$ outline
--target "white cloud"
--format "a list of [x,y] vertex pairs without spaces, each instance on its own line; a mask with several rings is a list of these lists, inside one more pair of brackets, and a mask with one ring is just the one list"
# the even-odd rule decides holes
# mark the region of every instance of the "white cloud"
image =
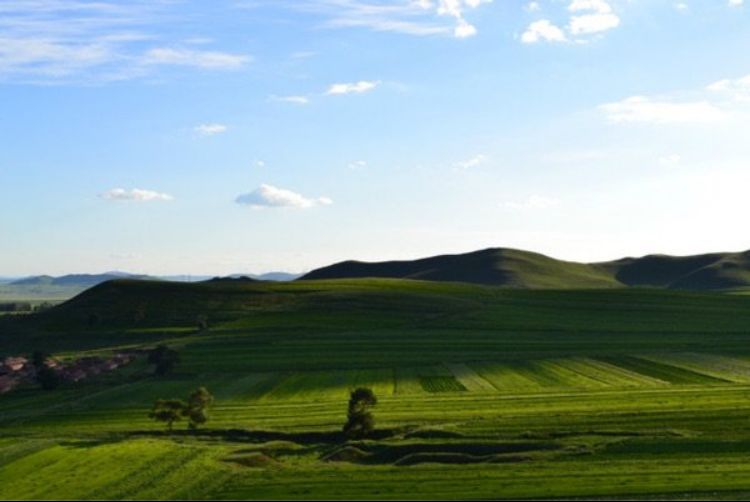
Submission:
[[228,126],[222,124],[214,123],[209,124],[202,124],[194,128],[194,132],[203,136],[212,136],[224,133],[228,130]]
[[531,1],[525,6],[525,10],[529,12],[537,12],[541,10],[541,7],[538,1]]
[[454,36],[457,38],[466,38],[471,37],[477,34],[477,29],[463,19],[459,21],[454,30]]
[[662,99],[657,99],[641,96],[634,96],[621,101],[602,105],[599,108],[606,116],[609,121],[615,123],[641,123],[664,124],[697,123],[709,123],[723,120],[727,115],[722,109],[706,100],[696,101],[674,101]]
[[604,0],[573,0],[567,9],[572,12],[591,11],[600,14],[612,13],[612,7]]
[[620,19],[614,12],[610,4],[603,0],[572,0],[567,9],[570,15],[565,29],[558,27],[551,19],[543,19],[535,21],[529,25],[521,37],[522,42],[528,44],[540,42],[564,42],[573,38],[575,42],[584,43],[588,41],[591,36],[600,34],[620,26]]
[[537,195],[532,195],[521,201],[509,201],[502,204],[503,207],[514,210],[545,210],[556,206],[560,203],[558,199]]
[[285,189],[280,188],[267,184],[263,184],[252,192],[238,196],[236,199],[237,204],[246,205],[256,209],[265,208],[286,208],[307,209],[317,206],[334,204],[329,197],[308,198],[298,193]]
[[554,42],[563,42],[567,40],[566,36],[563,30],[553,24],[548,20],[544,19],[531,23],[521,37],[522,42],[528,44],[536,43],[541,41]]
[[487,156],[483,154],[478,154],[466,160],[455,163],[453,167],[463,170],[474,168],[480,166],[488,160]]
[[594,34],[610,30],[619,26],[620,20],[618,16],[614,14],[586,14],[588,15],[575,16],[571,17],[568,29],[572,35],[585,35]]
[[669,168],[675,168],[679,166],[682,161],[682,157],[677,154],[669,154],[671,155],[666,155],[659,158],[659,164],[664,167]]
[[708,86],[707,90],[726,96],[737,101],[750,101],[750,75],[749,75],[735,79],[724,79],[713,83]]
[[331,85],[326,92],[327,95],[335,95],[358,94],[365,93],[373,90],[381,83],[378,81],[360,81],[355,83],[339,83]]
[[246,55],[225,53],[225,52],[195,50],[180,48],[155,48],[146,52],[142,59],[143,64],[150,65],[163,65],[186,66],[204,69],[219,69],[230,70],[240,68],[252,60]]
[[308,97],[299,95],[294,95],[290,96],[282,96],[278,97],[274,96],[272,99],[276,100],[276,101],[288,103],[301,105],[305,105],[310,103],[310,99]]
[[598,107],[610,122],[617,123],[685,124],[712,124],[722,122],[738,123],[744,128],[750,115],[750,75],[737,78],[721,79],[695,91],[675,93],[659,96],[635,96],[616,102],[604,104]]
[[610,5],[605,0],[573,0],[567,9],[571,12],[576,13],[584,12],[584,14],[571,16],[568,27],[569,32],[574,36],[595,34],[610,30],[619,26],[620,22],[620,18],[614,14]]
[[354,170],[360,170],[364,169],[368,167],[368,163],[366,161],[362,160],[358,160],[349,163],[348,168]]
[[101,199],[116,201],[135,201],[139,202],[162,201],[170,201],[174,199],[171,195],[154,191],[135,188],[130,190],[128,190],[121,188],[114,188],[100,195]]
[[728,0],[728,5],[731,7],[739,7],[743,6],[744,2],[744,0]]

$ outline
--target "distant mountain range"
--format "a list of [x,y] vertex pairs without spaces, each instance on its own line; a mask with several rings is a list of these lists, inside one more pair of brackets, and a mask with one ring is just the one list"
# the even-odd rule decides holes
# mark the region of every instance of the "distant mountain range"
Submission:
[[[23,286],[34,287],[53,286],[83,288],[91,287],[110,280],[121,279],[148,280],[166,280],[180,282],[194,282],[213,279],[213,276],[194,276],[186,275],[164,276],[155,276],[132,274],[121,272],[108,272],[101,274],[73,274],[56,277],[45,275],[28,277],[19,279],[9,280],[5,283],[11,286]],[[281,281],[295,280],[300,275],[281,272],[272,272],[258,275],[252,274],[235,274],[229,277],[235,278],[240,277],[248,277],[258,280]]]
[[138,275],[116,272],[110,272],[102,274],[73,274],[56,277],[45,275],[28,277],[15,280],[9,284],[13,286],[51,286],[74,287],[90,287],[110,280],[127,278],[144,280],[157,279],[146,275]]
[[300,280],[358,278],[398,278],[434,281],[451,281],[522,288],[599,288],[637,286],[697,290],[719,290],[750,287],[750,251],[737,253],[717,253],[689,256],[650,255],[638,258],[624,258],[616,261],[593,263],[581,263],[558,260],[538,253],[506,248],[492,248],[464,254],[444,255],[409,261],[369,262],[348,261],[321,268],[304,275]]

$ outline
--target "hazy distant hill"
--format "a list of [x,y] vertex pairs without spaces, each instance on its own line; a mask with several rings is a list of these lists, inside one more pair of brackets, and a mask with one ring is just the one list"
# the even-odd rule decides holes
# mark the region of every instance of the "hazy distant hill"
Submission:
[[[214,276],[186,275],[162,276],[157,277],[148,275],[132,274],[124,272],[107,272],[102,274],[73,274],[56,277],[45,275],[35,276],[18,279],[9,279],[4,282],[13,286],[55,286],[88,288],[110,280],[123,279],[154,280],[166,280],[178,282],[197,282],[214,278]],[[301,274],[294,274],[282,272],[272,272],[263,274],[234,274],[228,277],[236,278],[241,277],[248,277],[258,280],[287,281],[299,278]]]
[[76,287],[82,287],[86,288],[111,280],[126,278],[147,280],[156,278],[144,275],[136,275],[118,272],[110,272],[103,274],[74,274],[55,277],[46,275],[29,277],[16,280],[10,283],[12,286],[53,286]]
[[[191,282],[211,281],[214,276],[186,275],[179,275],[159,277],[114,271],[101,274],[74,274],[57,277],[45,275],[22,278],[8,279],[4,281],[0,278],[0,301],[5,302],[26,301],[39,302],[43,301],[57,303],[71,298],[90,288],[109,281],[121,279],[133,279],[150,281]],[[290,274],[282,272],[272,272],[258,275],[252,274],[238,274],[230,276],[230,278],[248,277],[255,280],[264,281],[290,281],[298,278],[300,274]]]
[[253,279],[265,281],[291,281],[296,279],[302,276],[302,274],[295,274],[284,272],[270,272],[262,274],[234,274],[229,277],[249,277]]
[[416,279],[438,281],[454,281],[524,288],[591,288],[637,286],[646,286],[676,289],[711,290],[750,287],[750,251],[739,253],[718,253],[681,257],[662,255],[651,255],[639,258],[626,258],[610,262],[594,263],[577,263],[558,260],[536,253],[512,249],[494,248],[463,254],[438,256],[416,260],[372,263],[348,261],[315,270],[303,276],[301,280],[372,277]]

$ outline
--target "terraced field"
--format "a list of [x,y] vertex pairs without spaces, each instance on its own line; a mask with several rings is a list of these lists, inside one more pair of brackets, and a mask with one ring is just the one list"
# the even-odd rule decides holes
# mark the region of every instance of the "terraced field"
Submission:
[[[138,325],[128,324],[127,301],[108,296],[110,323],[93,329],[75,324],[99,299],[86,297],[36,321],[0,325],[0,348],[30,343],[59,347],[57,355],[71,357],[167,343],[182,356],[174,374],[157,378],[143,359],[117,372],[45,392],[31,385],[0,396],[0,499],[165,499],[530,498],[631,497],[744,499],[750,489],[750,297],[648,291],[568,292],[517,292],[480,287],[395,281],[295,284],[214,287],[160,292],[161,305],[181,304],[169,298],[173,293],[194,310],[214,312],[209,332],[195,332],[172,306],[169,326],[159,316]],[[172,434],[146,416],[156,398],[185,397],[201,384],[216,396],[209,423],[195,432],[178,423]],[[367,440],[349,441],[341,434],[350,390],[365,385],[377,394],[376,432]],[[638,322],[622,322],[623,311]]]

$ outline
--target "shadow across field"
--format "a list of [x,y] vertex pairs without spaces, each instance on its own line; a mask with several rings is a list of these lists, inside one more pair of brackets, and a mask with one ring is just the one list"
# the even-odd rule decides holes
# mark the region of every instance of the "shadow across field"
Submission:
[[457,464],[492,463],[512,463],[529,461],[551,452],[558,452],[563,449],[563,445],[554,442],[518,441],[506,441],[502,442],[490,441],[485,442],[469,441],[428,441],[420,440],[401,443],[357,442],[348,443],[324,453],[320,460],[331,462],[344,462],[374,465],[386,465],[407,466],[428,463]]
[[[282,441],[294,443],[301,445],[334,445],[346,442],[347,438],[344,433],[339,431],[321,432],[298,432],[300,433],[238,429],[200,429],[198,430],[180,430],[168,431],[138,430],[118,435],[119,439],[144,438],[150,437],[154,438],[169,439],[187,438],[211,440],[240,443],[266,443],[274,441]],[[368,439],[379,441],[396,437],[407,432],[407,427],[397,429],[381,429],[374,431]]]

